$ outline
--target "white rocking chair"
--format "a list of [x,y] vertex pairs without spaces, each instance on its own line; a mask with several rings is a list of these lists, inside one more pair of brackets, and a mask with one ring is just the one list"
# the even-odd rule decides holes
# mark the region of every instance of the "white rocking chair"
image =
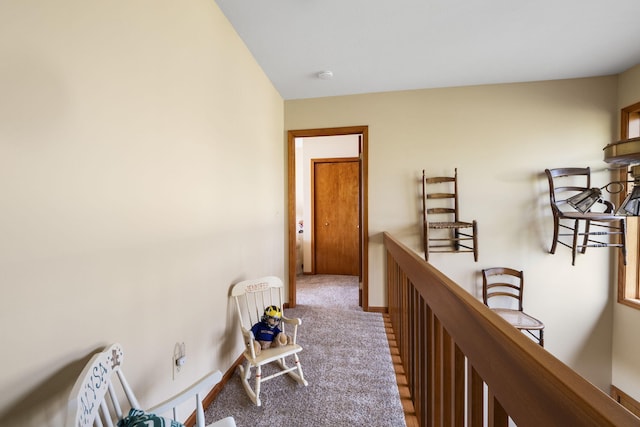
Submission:
[[[121,367],[123,359],[123,350],[119,344],[113,344],[102,352],[98,353],[92,357],[83,370],[71,391],[66,421],[66,427],[106,426],[111,427],[117,425],[119,421],[128,416],[130,409],[142,409],[126,380]],[[172,424],[169,419],[177,421],[177,407],[191,399],[194,404],[193,409],[196,414],[196,427],[205,427],[204,409],[202,402],[202,395],[207,393],[223,378],[219,370],[209,374],[184,391],[170,399],[145,411],[146,416],[153,420],[171,411],[170,417],[163,419],[164,424],[156,424],[151,421],[143,421],[139,424],[131,424],[137,426],[160,425],[173,426],[182,424]],[[211,427],[236,427],[233,417],[228,417],[207,426]]]
[[[266,307],[273,304],[283,310],[284,295],[282,281],[277,277],[270,276],[256,279],[242,281],[234,285],[232,289],[232,295],[235,300],[243,338],[246,345],[244,353],[246,364],[239,367],[242,383],[249,397],[257,406],[261,406],[260,393],[261,383],[284,374],[288,375],[300,384],[307,386],[308,382],[304,378],[298,354],[303,349],[297,342],[297,330],[302,320],[298,318],[288,318],[283,314],[280,329],[285,333],[285,326],[293,327],[292,333],[288,334],[292,339],[292,344],[264,349],[257,356],[254,347],[254,336],[251,329],[254,324],[260,321]],[[262,377],[262,366],[275,361],[280,369],[275,374]],[[255,379],[255,387],[253,390],[249,383],[252,368],[256,368]],[[287,366],[285,357],[293,356],[294,366]]]

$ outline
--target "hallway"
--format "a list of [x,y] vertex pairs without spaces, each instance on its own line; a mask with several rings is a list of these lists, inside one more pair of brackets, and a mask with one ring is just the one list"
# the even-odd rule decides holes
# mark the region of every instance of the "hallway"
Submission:
[[[406,424],[387,336],[383,314],[363,312],[358,305],[358,276],[308,276],[309,281],[301,277],[298,283],[298,307],[285,310],[285,316],[302,318],[302,324],[298,331],[298,341],[305,349],[299,354],[305,377],[310,385],[303,387],[286,377],[279,377],[263,383],[261,397],[263,401],[261,408],[254,406],[246,395],[237,374],[232,377],[206,412],[207,421],[233,415],[239,427],[256,425],[268,420],[269,424],[295,426],[347,426],[400,427]],[[270,369],[264,367],[263,376],[269,375]]]

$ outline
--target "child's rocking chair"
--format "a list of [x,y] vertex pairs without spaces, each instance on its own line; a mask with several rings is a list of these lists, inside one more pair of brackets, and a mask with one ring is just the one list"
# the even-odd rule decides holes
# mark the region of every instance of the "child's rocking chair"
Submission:
[[[265,308],[273,305],[282,310],[284,299],[282,281],[276,277],[264,277],[262,278],[242,281],[233,286],[232,293],[235,301],[243,339],[246,344],[244,355],[247,365],[239,367],[243,385],[250,398],[257,406],[261,406],[260,393],[260,386],[262,382],[281,375],[287,374],[305,387],[308,383],[304,378],[298,355],[302,348],[296,341],[298,326],[302,323],[300,318],[287,318],[282,313],[280,330],[285,334],[285,327],[289,326],[293,329],[289,335],[292,339],[290,344],[262,349],[258,355],[255,348],[256,338],[251,331],[252,326],[261,321]],[[275,361],[281,369],[270,376],[262,377],[262,366]],[[250,387],[251,370],[256,367],[255,380],[255,390]],[[293,356],[294,366],[287,366],[285,357]]]

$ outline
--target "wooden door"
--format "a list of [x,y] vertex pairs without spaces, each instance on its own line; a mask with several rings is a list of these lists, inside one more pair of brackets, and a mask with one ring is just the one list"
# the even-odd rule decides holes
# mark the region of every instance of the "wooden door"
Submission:
[[320,159],[312,160],[312,187],[313,195],[312,199],[314,264],[313,269],[315,274],[331,274],[360,275],[360,262],[359,258],[360,248],[359,217],[359,179],[360,173],[359,158],[341,158],[339,159]]

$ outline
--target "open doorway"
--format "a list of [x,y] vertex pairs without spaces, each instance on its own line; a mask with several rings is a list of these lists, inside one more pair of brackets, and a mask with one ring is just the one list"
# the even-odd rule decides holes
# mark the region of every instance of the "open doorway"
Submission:
[[[367,179],[368,157],[368,126],[355,126],[351,127],[301,130],[288,131],[288,232],[289,254],[288,277],[289,281],[288,304],[293,308],[296,304],[296,275],[301,273],[300,248],[299,234],[311,229],[313,221],[308,214],[307,221],[301,221],[301,216],[297,207],[297,200],[298,196],[297,187],[304,185],[300,176],[296,174],[296,165],[301,163],[300,155],[296,156],[296,141],[299,145],[301,140],[322,137],[332,137],[352,135],[357,138],[356,157],[350,157],[358,162],[358,217],[357,231],[358,235],[359,291],[359,300],[363,310],[368,312],[368,246]],[[345,144],[352,138],[344,138]],[[301,261],[306,263],[312,262],[307,256],[307,261]],[[310,264],[306,264],[309,272]],[[322,138],[327,142],[331,139]]]

